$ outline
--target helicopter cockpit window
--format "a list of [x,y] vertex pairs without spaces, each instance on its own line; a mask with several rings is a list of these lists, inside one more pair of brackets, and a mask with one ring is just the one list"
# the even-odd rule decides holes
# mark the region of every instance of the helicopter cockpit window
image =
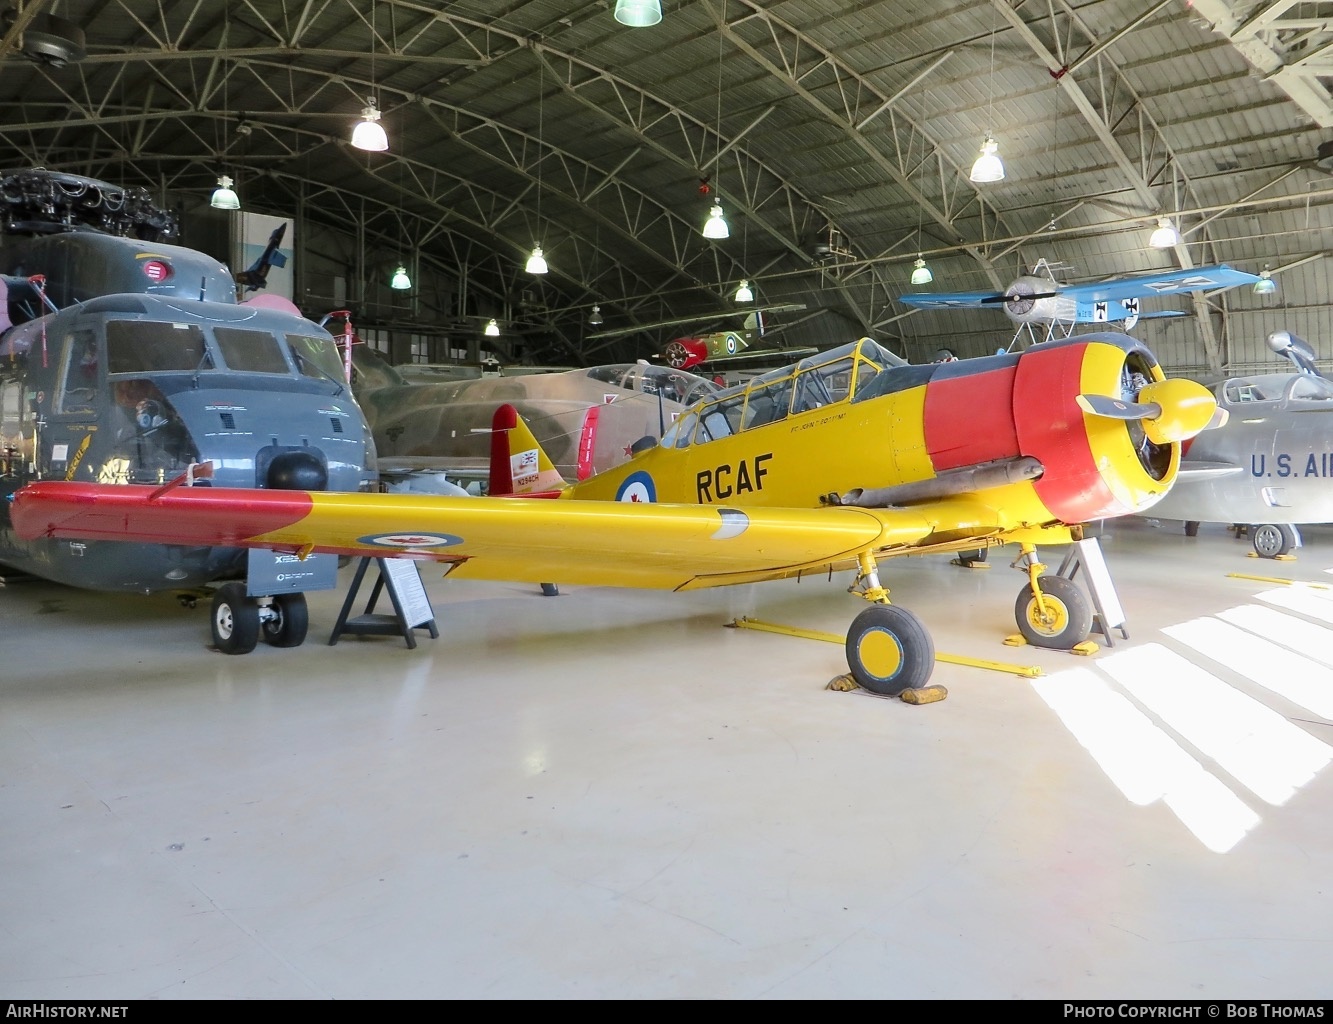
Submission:
[[205,342],[201,329],[194,325],[132,320],[112,320],[106,324],[108,372],[112,374],[163,371],[194,371],[207,367]]
[[290,370],[278,339],[269,332],[225,327],[215,327],[213,334],[228,369],[249,372],[289,374]]
[[91,331],[76,331],[67,337],[63,350],[64,370],[61,389],[56,402],[56,411],[63,413],[84,413],[94,411],[98,387],[98,362],[97,339]]
[[287,334],[286,339],[296,358],[297,365],[301,373],[307,376],[342,381],[344,377],[344,369],[338,350],[337,345],[331,337],[324,337]]

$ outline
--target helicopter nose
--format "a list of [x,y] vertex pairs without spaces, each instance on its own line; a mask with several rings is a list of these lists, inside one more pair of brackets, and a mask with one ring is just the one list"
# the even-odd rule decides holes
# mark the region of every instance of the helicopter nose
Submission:
[[281,489],[311,491],[322,491],[328,487],[328,472],[323,463],[311,452],[300,450],[285,451],[275,456],[269,466],[266,476],[266,486],[273,489]]
[[1146,436],[1155,444],[1177,443],[1193,437],[1205,429],[1222,425],[1226,420],[1227,412],[1218,408],[1213,393],[1197,382],[1181,378],[1173,378],[1148,384],[1139,392],[1138,399],[1140,403],[1158,406],[1158,415],[1144,417],[1143,425]]

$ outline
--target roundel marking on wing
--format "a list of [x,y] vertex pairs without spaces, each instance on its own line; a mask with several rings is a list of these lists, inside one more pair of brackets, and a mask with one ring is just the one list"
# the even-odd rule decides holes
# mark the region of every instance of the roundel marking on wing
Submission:
[[725,540],[739,536],[747,530],[750,522],[749,518],[745,513],[735,509],[721,508],[717,510],[722,521],[722,525],[718,529],[710,538],[716,540]]
[[457,536],[442,534],[428,534],[398,533],[387,535],[369,535],[358,538],[358,543],[370,546],[401,549],[422,549],[448,547],[463,543],[463,539]]
[[653,480],[647,472],[638,471],[629,475],[622,483],[618,489],[616,495],[616,501],[635,503],[651,503],[656,502],[656,488]]

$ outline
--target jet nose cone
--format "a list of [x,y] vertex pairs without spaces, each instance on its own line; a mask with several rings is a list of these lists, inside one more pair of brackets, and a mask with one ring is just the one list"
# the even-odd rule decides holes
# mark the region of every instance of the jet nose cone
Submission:
[[1157,444],[1177,443],[1191,438],[1210,426],[1219,426],[1225,419],[1215,423],[1219,410],[1212,392],[1197,382],[1180,378],[1172,378],[1146,385],[1138,394],[1138,403],[1158,406],[1157,415],[1144,416],[1143,427],[1148,439]]

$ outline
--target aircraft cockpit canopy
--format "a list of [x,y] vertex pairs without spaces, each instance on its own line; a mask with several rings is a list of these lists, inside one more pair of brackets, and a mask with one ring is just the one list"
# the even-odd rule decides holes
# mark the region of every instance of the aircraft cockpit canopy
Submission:
[[1272,403],[1283,402],[1297,408],[1307,406],[1326,409],[1326,403],[1333,402],[1333,382],[1323,377],[1305,373],[1275,373],[1227,380],[1221,387],[1219,396],[1226,405],[1240,405],[1263,402]]
[[688,410],[664,435],[661,445],[682,448],[711,441],[763,425],[854,399],[883,370],[907,365],[906,361],[888,351],[871,339],[863,338],[858,341],[811,356],[794,365],[771,370],[756,376],[746,383],[719,392]]
[[640,362],[632,364],[616,364],[600,366],[584,371],[589,378],[619,388],[655,396],[660,394],[664,399],[686,405],[692,404],[720,390],[719,386],[707,379],[680,369]]

